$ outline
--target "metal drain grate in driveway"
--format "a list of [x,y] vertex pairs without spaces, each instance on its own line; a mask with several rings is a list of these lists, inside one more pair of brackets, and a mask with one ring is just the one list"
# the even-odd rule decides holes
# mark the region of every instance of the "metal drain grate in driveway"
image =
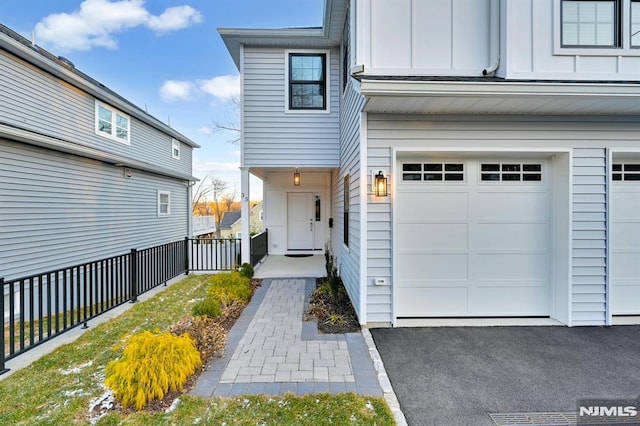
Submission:
[[640,416],[628,417],[629,418],[614,417],[594,416],[587,418],[579,418],[576,412],[543,412],[539,413],[488,413],[494,423],[499,426],[537,425],[535,426],[569,425],[640,425]]

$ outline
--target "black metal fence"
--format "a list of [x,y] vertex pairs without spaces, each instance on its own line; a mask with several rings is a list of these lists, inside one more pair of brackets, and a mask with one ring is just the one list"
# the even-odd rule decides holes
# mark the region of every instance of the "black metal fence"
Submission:
[[140,250],[132,249],[129,253],[26,277],[6,281],[0,277],[0,287],[4,291],[0,300],[0,312],[4,312],[3,332],[0,336],[0,374],[6,372],[5,362],[75,327],[82,325],[86,328],[89,320],[126,302],[135,302],[138,296],[182,274],[192,271],[219,271],[235,269],[240,263],[241,243],[239,239],[186,239]]
[[251,238],[251,251],[250,249],[251,265],[256,266],[268,253],[268,229],[266,229],[261,233],[256,235]]
[[189,250],[190,265],[189,271],[209,271],[232,270],[241,265],[241,239],[232,239],[198,238],[192,240]]

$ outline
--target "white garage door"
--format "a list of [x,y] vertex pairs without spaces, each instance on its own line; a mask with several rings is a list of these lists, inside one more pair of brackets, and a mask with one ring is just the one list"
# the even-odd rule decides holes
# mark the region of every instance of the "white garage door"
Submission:
[[611,311],[613,315],[640,315],[640,245],[637,240],[640,235],[640,161],[636,160],[632,162],[614,162],[612,176],[613,180],[611,222],[611,249],[610,253],[611,277]]
[[546,174],[548,164],[543,160],[495,161],[480,159],[453,160],[443,161],[401,161],[399,165],[398,192],[394,214],[396,218],[397,258],[394,281],[395,287],[396,317],[489,316],[548,316],[550,303],[549,289],[550,273],[550,211],[549,178]]

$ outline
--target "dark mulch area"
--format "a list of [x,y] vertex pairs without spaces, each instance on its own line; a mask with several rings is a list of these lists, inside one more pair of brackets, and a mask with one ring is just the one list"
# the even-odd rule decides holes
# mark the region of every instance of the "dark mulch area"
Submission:
[[354,309],[346,291],[341,285],[336,298],[332,293],[330,287],[326,278],[318,278],[316,281],[316,288],[311,296],[308,309],[306,313],[307,317],[311,316],[317,318],[318,332],[325,334],[340,334],[360,331],[360,325]]

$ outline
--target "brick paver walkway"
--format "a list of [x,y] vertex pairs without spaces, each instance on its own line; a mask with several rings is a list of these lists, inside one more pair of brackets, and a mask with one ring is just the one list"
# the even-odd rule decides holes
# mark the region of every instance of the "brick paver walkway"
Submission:
[[363,337],[361,333],[326,335],[318,334],[315,321],[303,322],[303,315],[310,293],[315,287],[315,279],[265,279],[250,303],[229,333],[226,355],[209,363],[191,393],[200,396],[229,396],[241,394],[282,394],[289,392],[300,394],[351,391],[366,395],[383,396],[376,373]]

